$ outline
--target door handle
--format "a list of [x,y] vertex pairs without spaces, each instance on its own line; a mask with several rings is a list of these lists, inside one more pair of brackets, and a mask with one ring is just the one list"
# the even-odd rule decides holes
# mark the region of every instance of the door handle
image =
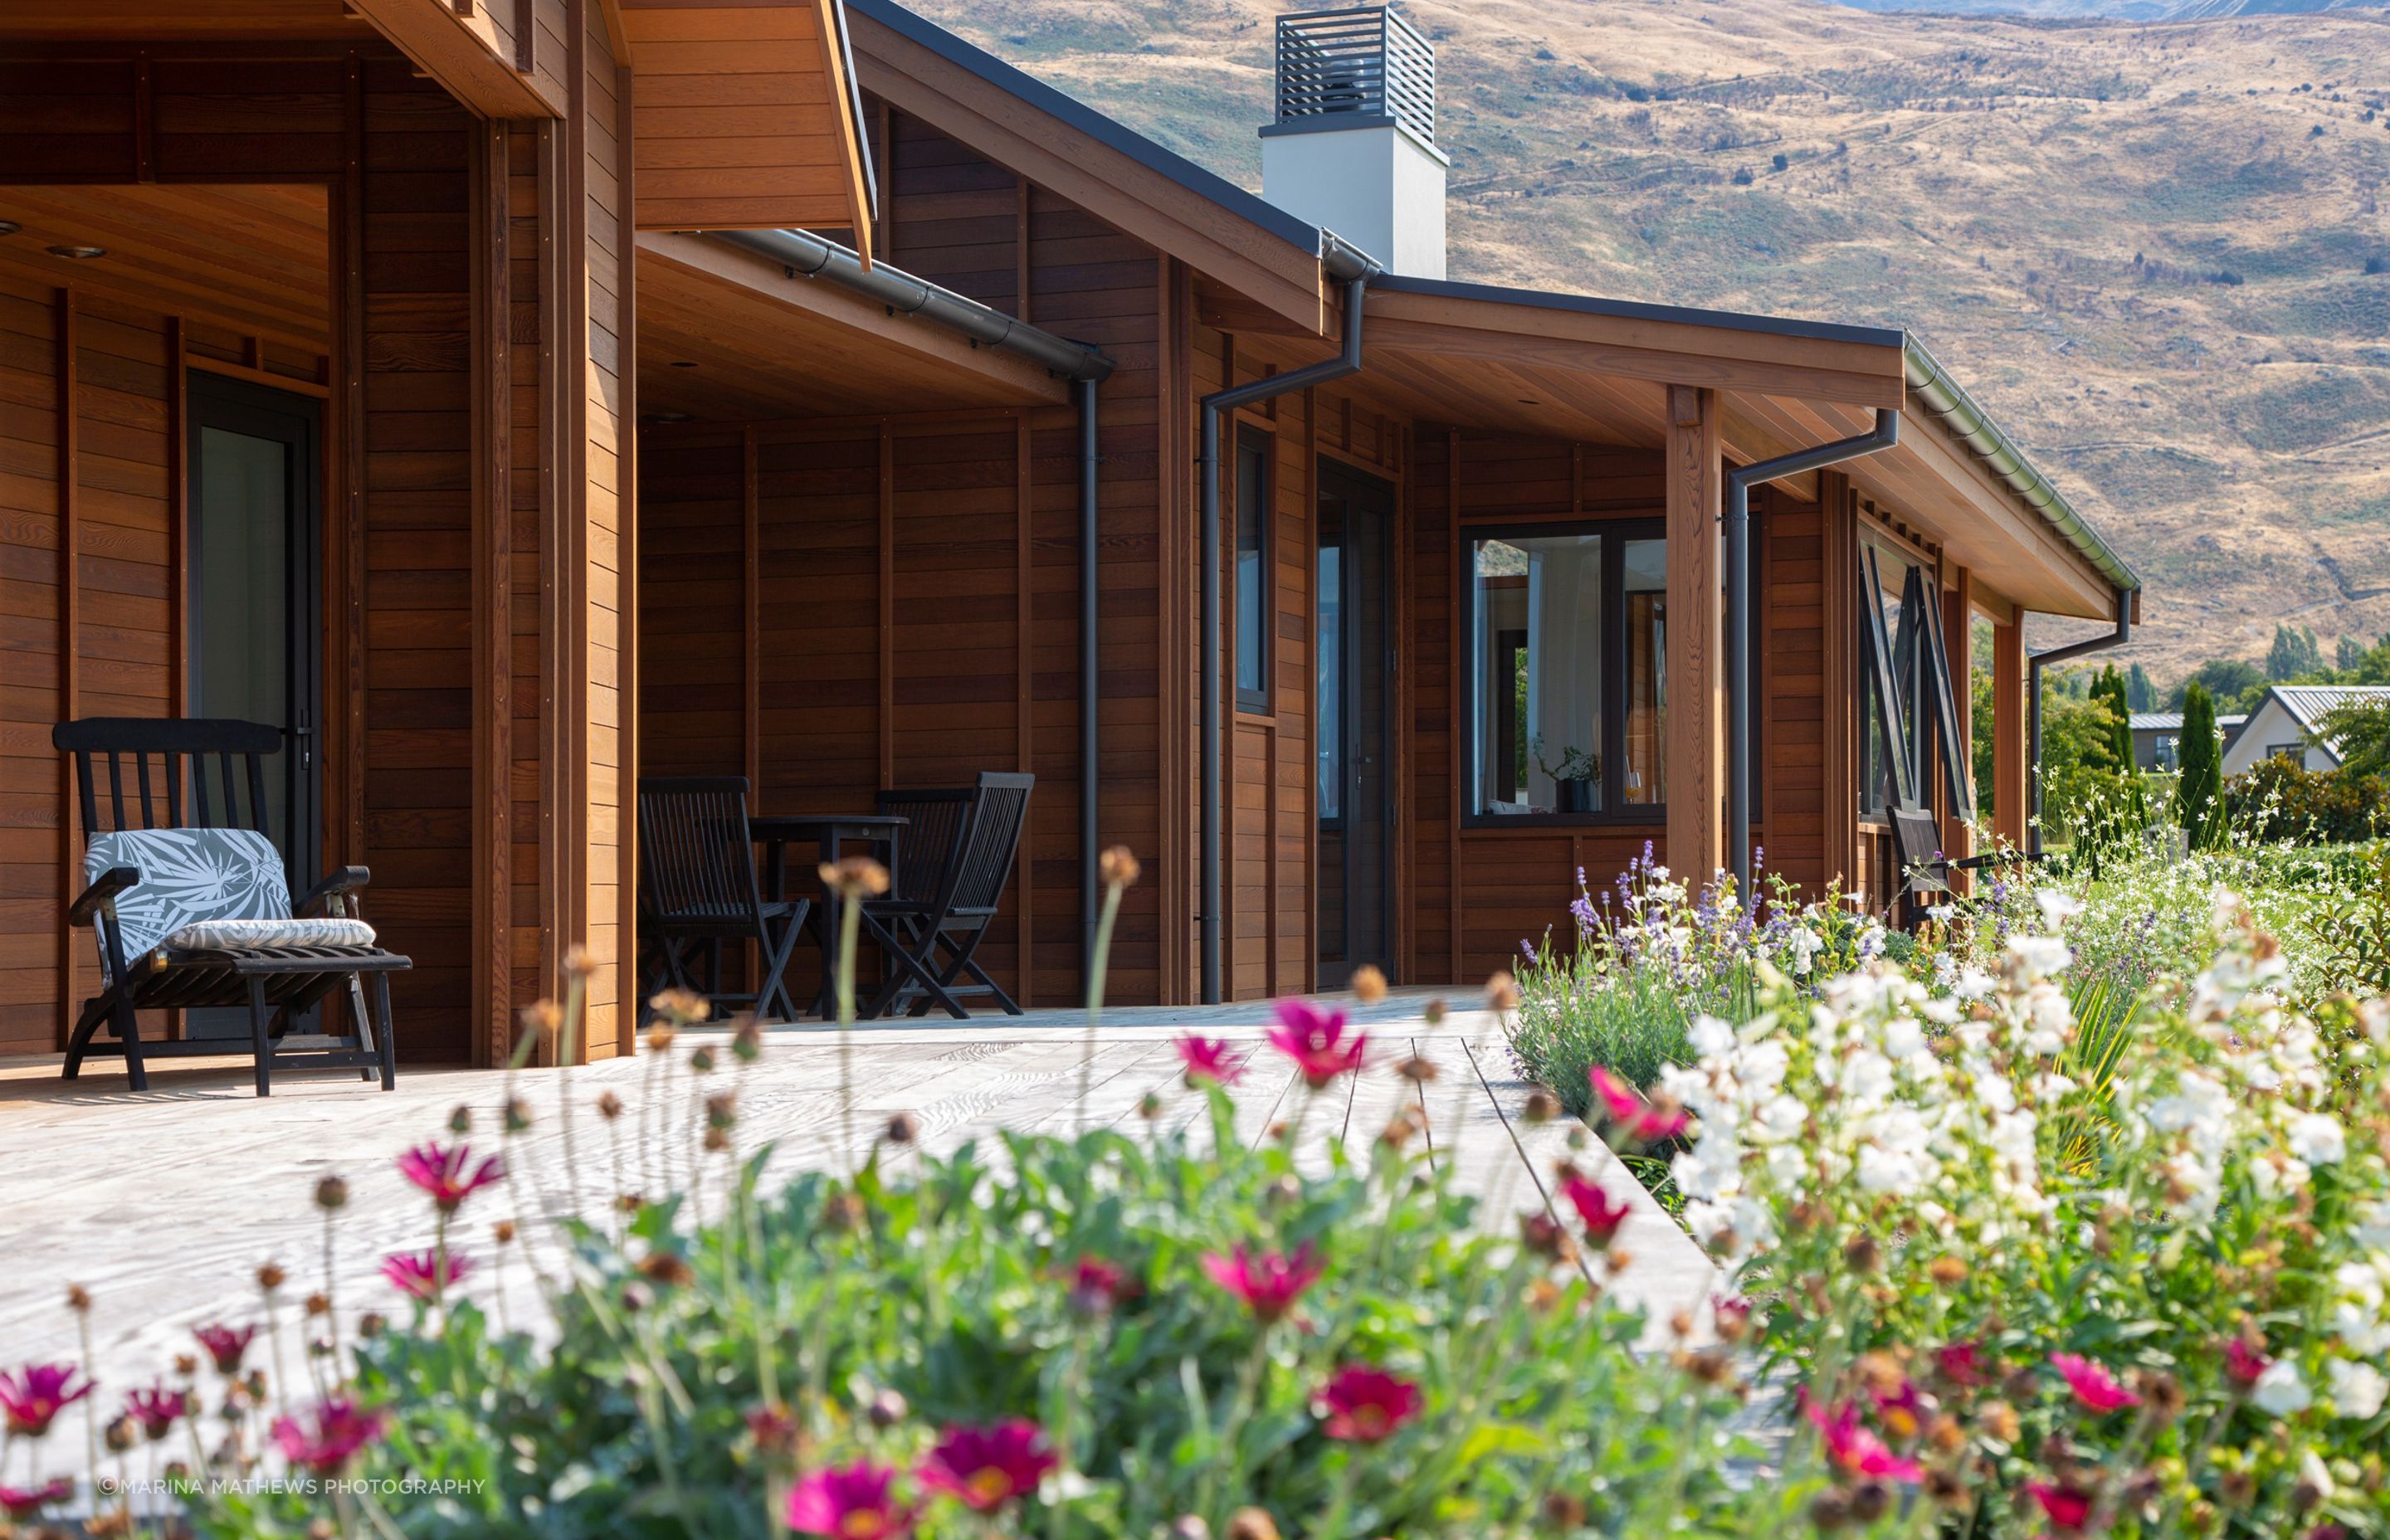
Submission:
[[299,763],[302,768],[312,768],[312,729],[305,726],[298,726],[286,729],[288,736],[300,740]]

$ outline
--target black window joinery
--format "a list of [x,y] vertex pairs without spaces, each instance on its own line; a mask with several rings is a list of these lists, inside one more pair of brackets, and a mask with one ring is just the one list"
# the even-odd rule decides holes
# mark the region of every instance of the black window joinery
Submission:
[[1236,700],[1239,710],[1267,713],[1272,708],[1270,684],[1273,590],[1271,541],[1273,481],[1270,471],[1271,437],[1248,428],[1240,431],[1237,442],[1235,472],[1234,644]]

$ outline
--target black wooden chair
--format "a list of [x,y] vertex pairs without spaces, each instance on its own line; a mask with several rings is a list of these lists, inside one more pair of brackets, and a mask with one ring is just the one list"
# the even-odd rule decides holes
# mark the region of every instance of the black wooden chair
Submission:
[[[748,811],[749,782],[742,776],[641,777],[636,795],[642,879],[638,901],[649,955],[642,999],[671,987],[702,994],[717,1007],[747,1004],[760,1019],[778,1010],[781,1020],[794,1021],[800,1015],[783,976],[812,905],[810,900],[767,901],[760,890]],[[723,993],[723,943],[755,941],[761,968],[752,994]],[[694,951],[703,947],[706,988],[697,986]]]
[[[1007,1014],[1021,1014],[1021,1008],[975,961],[975,953],[995,920],[1018,850],[1034,776],[1028,774],[983,773],[972,789],[881,794],[881,810],[905,813],[908,823],[898,883],[889,896],[865,903],[862,924],[883,949],[886,981],[865,1014],[876,1017],[901,1009],[919,1017],[935,1003],[957,1019],[969,1019],[961,997],[991,996]],[[957,983],[967,972],[977,983]],[[943,839],[922,830],[945,830]],[[928,863],[938,855],[934,877]]]
[[[368,868],[342,866],[292,905],[281,855],[270,841],[263,759],[282,751],[282,734],[269,725],[225,719],[86,718],[54,727],[53,746],[73,754],[85,843],[86,889],[67,912],[72,925],[96,927],[104,990],[85,1003],[71,1036],[62,1076],[74,1080],[87,1057],[122,1056],[133,1089],[147,1089],[146,1059],[222,1054],[232,1045],[222,1039],[141,1040],[136,1027],[141,1009],[247,1008],[257,1095],[269,1095],[274,1067],[353,1068],[391,1090],[396,1076],[388,974],[411,968],[410,958],[382,949],[359,911]],[[348,995],[351,1032],[342,1034],[293,1031],[303,1016],[343,989]],[[96,760],[105,760],[107,819],[96,790]],[[96,1039],[104,1024],[114,1040]]]

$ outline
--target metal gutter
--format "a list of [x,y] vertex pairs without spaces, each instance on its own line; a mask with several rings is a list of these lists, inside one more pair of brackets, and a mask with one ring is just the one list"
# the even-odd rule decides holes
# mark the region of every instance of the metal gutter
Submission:
[[1083,980],[1094,979],[1099,912],[1099,382],[1091,379],[1072,382],[1078,429],[1079,699],[1079,825]]
[[869,298],[899,314],[917,315],[944,325],[978,343],[1024,356],[1069,381],[1103,380],[1113,371],[1114,362],[1099,349],[1060,337],[885,263],[876,263],[867,268],[854,250],[803,230],[738,230],[701,232],[778,262],[790,277],[822,277]]
[[1220,459],[1223,418],[1240,406],[1357,374],[1361,370],[1367,289],[1381,269],[1372,258],[1323,231],[1323,269],[1345,284],[1343,347],[1336,357],[1213,392],[1200,401],[1201,563],[1200,579],[1201,679],[1200,738],[1200,956],[1201,1004],[1218,1004],[1222,998],[1222,840],[1224,817],[1221,751],[1222,674],[1221,609],[1222,523]]
[[1554,291],[1535,290],[1400,275],[1386,275],[1372,286],[1380,291],[1471,301],[1625,319],[1650,320],[1808,340],[1850,342],[1887,348],[1902,345],[1906,333],[1895,329],[1613,299]]
[[1723,558],[1727,581],[1728,841],[1729,865],[1736,880],[1736,901],[1749,907],[1756,904],[1753,890],[1751,825],[1752,819],[1753,745],[1751,733],[1749,494],[1751,486],[1872,455],[1897,445],[1900,413],[1879,408],[1872,431],[1729,469],[1726,481]]
[[2139,591],[2142,582],[1966,391],[1913,335],[1901,334],[1907,387],[1921,404],[1960,440],[2118,590]]

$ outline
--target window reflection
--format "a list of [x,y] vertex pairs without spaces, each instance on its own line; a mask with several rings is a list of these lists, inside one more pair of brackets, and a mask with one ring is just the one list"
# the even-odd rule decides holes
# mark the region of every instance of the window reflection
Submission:
[[1664,802],[1665,772],[1666,650],[1665,642],[1667,573],[1664,539],[1626,541],[1622,579],[1625,624],[1626,674],[1623,802],[1651,806]]

